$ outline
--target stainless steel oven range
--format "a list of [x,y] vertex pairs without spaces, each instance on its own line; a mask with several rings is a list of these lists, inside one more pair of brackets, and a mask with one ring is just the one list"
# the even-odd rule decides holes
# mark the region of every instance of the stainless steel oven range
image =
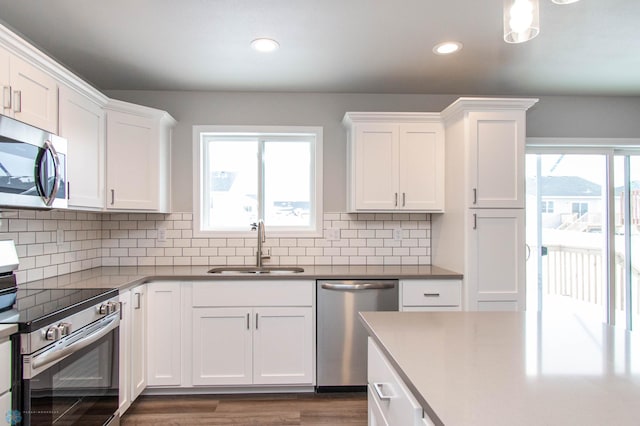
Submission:
[[17,425],[67,425],[98,426],[119,424],[118,410],[119,372],[119,330],[120,314],[117,289],[38,289],[28,290],[18,289],[14,308],[0,313],[0,323],[18,323],[19,332],[12,336],[13,357],[12,411],[10,420]]

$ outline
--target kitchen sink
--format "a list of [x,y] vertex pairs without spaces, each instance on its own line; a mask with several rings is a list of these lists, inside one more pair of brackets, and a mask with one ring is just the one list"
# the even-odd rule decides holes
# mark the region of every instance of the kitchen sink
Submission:
[[299,273],[304,272],[304,269],[300,267],[290,267],[268,266],[257,267],[253,266],[223,266],[221,267],[216,267],[209,270],[208,273],[223,274],[263,274],[267,273],[272,274],[280,274]]

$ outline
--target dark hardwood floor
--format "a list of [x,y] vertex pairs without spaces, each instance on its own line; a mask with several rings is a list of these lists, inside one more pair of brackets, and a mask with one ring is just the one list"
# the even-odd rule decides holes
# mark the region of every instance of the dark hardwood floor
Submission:
[[172,425],[176,426],[199,425],[257,425],[262,426],[299,425],[303,426],[320,425],[326,426],[331,425],[367,426],[367,408],[366,393],[348,393],[344,394],[305,394],[199,395],[177,396],[142,396],[138,398],[121,419],[122,426],[144,425]]

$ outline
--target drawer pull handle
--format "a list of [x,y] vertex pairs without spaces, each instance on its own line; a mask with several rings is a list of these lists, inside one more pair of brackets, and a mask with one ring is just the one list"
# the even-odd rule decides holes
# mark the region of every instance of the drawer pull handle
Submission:
[[440,297],[440,293],[424,293],[424,297]]
[[22,112],[21,105],[21,91],[19,90],[15,90],[13,96],[13,109],[14,113],[20,113]]
[[[374,383],[374,389],[376,392],[380,400],[389,400],[393,398],[394,396],[391,385],[387,383]],[[389,393],[385,395],[384,392],[384,388],[388,388],[390,392]]]

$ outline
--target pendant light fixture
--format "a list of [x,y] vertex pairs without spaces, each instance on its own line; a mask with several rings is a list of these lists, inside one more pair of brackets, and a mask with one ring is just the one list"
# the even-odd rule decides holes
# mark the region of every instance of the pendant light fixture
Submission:
[[504,0],[503,18],[504,30],[504,40],[508,43],[521,43],[532,39],[538,35],[540,30],[539,21],[539,4],[538,0]]

